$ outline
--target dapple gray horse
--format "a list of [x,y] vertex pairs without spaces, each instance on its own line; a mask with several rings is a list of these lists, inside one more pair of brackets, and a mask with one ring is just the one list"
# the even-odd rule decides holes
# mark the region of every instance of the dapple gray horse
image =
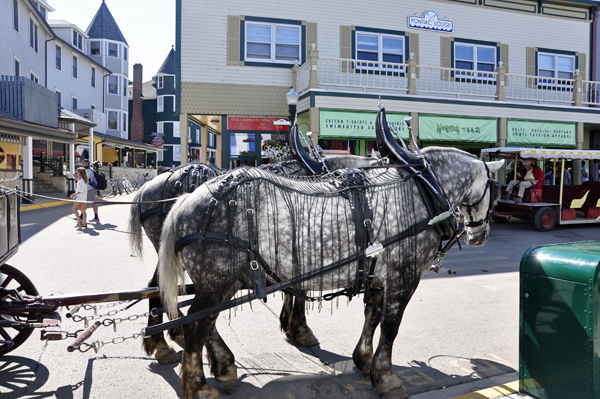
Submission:
[[[346,180],[328,176],[319,181],[301,181],[288,179],[257,169],[239,169],[214,179],[177,201],[164,223],[159,254],[159,277],[162,297],[172,317],[177,314],[178,281],[183,281],[183,265],[197,290],[189,314],[230,300],[237,290],[239,272],[247,266],[249,249],[203,239],[176,250],[182,238],[204,234],[238,235],[240,239],[255,242],[262,266],[268,265],[279,275],[294,279],[343,259],[350,259],[361,254],[357,229],[367,221],[356,217],[358,208],[369,216],[374,241],[385,244],[373,272],[372,293],[368,298],[363,331],[353,355],[356,366],[371,378],[373,386],[388,398],[404,398],[408,396],[401,381],[392,370],[392,347],[405,309],[423,274],[430,270],[441,242],[441,234],[427,225],[432,218],[414,178],[400,168],[391,167],[387,169],[370,169],[353,176],[363,176],[364,185],[348,186]],[[469,154],[456,149],[431,147],[422,151],[433,168],[451,206],[465,217],[465,241],[471,245],[483,245],[489,236],[488,217],[500,193],[492,187],[491,171],[499,169],[502,162],[486,164]],[[233,391],[238,376],[233,355],[218,335],[215,325],[217,313],[184,326],[185,348],[180,375],[183,397],[218,398],[219,392],[207,384],[202,365],[202,351],[206,346],[213,373],[218,384],[227,392]],[[302,289],[318,291],[346,288],[355,284],[356,262],[349,263],[301,285]],[[372,338],[377,325],[382,330],[377,350],[373,353]],[[358,203],[352,193],[367,199]]]
[[[130,246],[134,255],[142,256],[142,227],[158,254],[160,244],[160,235],[165,218],[173,202],[152,202],[176,197],[193,191],[204,183],[227,172],[226,170],[214,168],[204,164],[190,164],[181,166],[161,174],[143,186],[134,197],[129,218]],[[305,314],[305,301],[286,293],[280,316],[280,325],[283,332],[290,338],[304,346],[312,346],[319,342],[307,325]],[[177,361],[178,357],[175,351],[166,341],[162,332],[143,339],[143,348],[148,355],[154,355],[159,363],[165,364]],[[357,156],[330,156],[323,161],[329,170],[352,168],[359,168],[376,164],[377,159]],[[298,161],[288,161],[275,164],[267,164],[260,167],[278,174],[293,176],[306,176],[313,175]],[[183,347],[183,337],[180,329],[173,329],[169,331],[170,338]],[[162,323],[163,319],[162,314],[148,317],[148,327]],[[158,297],[149,301],[150,310],[164,306]],[[156,270],[148,286],[153,287],[158,286]],[[308,156],[303,152],[302,157]]]

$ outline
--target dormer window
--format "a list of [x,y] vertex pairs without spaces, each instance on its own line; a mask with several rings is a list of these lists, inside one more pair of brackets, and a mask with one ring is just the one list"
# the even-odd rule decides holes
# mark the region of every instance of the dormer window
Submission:
[[108,56],[114,57],[118,57],[118,45],[115,43],[109,43],[108,46]]
[[82,35],[81,35],[74,30],[73,29],[73,34],[72,45],[81,50],[83,50],[83,40]]
[[90,54],[93,55],[100,55],[100,42],[95,41],[91,41],[93,42],[90,42]]

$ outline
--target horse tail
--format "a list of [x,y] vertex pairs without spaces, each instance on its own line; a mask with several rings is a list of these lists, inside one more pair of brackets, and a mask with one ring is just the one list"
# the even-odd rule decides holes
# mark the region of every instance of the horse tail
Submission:
[[190,194],[183,194],[176,202],[168,214],[163,225],[161,236],[161,243],[159,251],[159,256],[158,277],[162,303],[164,304],[171,319],[177,318],[178,313],[177,302],[179,287],[178,285],[179,281],[184,281],[185,277],[182,265],[181,255],[175,248],[177,237],[177,225],[176,216],[181,205]]
[[139,203],[142,197],[143,187],[136,194],[133,199],[133,203],[131,207],[128,224],[129,228],[129,244],[133,255],[136,256],[142,257],[142,250],[143,246],[141,216],[141,206]]

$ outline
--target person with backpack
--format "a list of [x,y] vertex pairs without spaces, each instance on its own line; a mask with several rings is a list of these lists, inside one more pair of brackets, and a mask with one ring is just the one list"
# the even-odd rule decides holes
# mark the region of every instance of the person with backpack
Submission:
[[81,165],[85,168],[89,181],[87,193],[87,201],[93,203],[94,218],[88,221],[91,223],[100,223],[98,212],[98,205],[95,203],[97,187],[97,180],[94,172],[90,167],[90,163],[88,159],[84,159]]

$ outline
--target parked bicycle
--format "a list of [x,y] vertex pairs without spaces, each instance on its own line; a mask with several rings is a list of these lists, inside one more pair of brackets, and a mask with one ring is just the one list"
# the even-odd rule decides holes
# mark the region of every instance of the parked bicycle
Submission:
[[139,175],[133,185],[133,189],[135,190],[139,189],[142,185],[151,180],[150,173],[148,172],[143,173],[143,174],[136,172]]

